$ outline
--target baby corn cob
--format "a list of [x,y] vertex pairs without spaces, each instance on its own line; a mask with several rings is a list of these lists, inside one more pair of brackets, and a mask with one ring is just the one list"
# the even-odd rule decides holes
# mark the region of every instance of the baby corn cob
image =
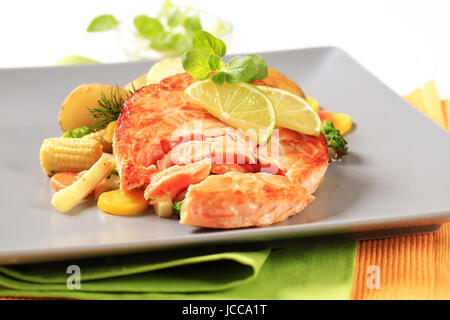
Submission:
[[97,140],[101,145],[104,153],[112,153],[112,144],[106,140],[104,139],[105,129],[97,131],[96,131],[82,137],[81,139],[90,139]]
[[102,155],[102,148],[100,144],[97,140],[89,139],[63,138],[50,138],[44,140],[40,150],[40,155],[41,167],[47,175],[50,175],[58,172],[71,171],[75,172],[89,169]]

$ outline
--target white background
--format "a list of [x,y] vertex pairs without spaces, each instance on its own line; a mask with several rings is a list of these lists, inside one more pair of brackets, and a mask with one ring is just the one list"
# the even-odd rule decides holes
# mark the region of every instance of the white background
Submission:
[[[248,0],[173,0],[178,4],[188,4],[213,12],[234,24],[233,44],[229,52],[248,52],[330,45],[339,46],[359,61],[383,81],[400,94],[405,94],[432,79],[436,80],[441,96],[450,98],[450,0],[317,0],[313,1],[263,0],[254,1]],[[0,5],[0,68],[51,65],[66,55],[82,55],[105,62],[125,61],[126,57],[117,46],[112,32],[92,34],[85,31],[92,18],[100,14],[111,13],[119,19],[127,19],[139,14],[156,15],[161,4],[159,0],[148,1],[132,0],[121,1],[111,0],[34,1],[12,0],[1,0]]]

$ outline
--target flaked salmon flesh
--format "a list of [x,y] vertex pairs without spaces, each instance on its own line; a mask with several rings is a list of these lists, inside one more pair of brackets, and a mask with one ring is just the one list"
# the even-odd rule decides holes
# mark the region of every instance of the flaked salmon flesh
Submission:
[[315,137],[301,134],[287,129],[277,128],[268,146],[259,146],[240,131],[223,123],[199,106],[192,104],[184,98],[184,90],[195,81],[188,74],[178,74],[165,79],[158,84],[149,85],[140,89],[126,101],[117,123],[114,139],[114,153],[123,191],[145,187],[147,199],[164,194],[174,199],[187,189],[186,197],[181,208],[181,223],[210,228],[236,228],[254,226],[266,226],[286,219],[304,209],[313,199],[312,193],[316,190],[327,168],[328,162],[328,149],[324,136]]

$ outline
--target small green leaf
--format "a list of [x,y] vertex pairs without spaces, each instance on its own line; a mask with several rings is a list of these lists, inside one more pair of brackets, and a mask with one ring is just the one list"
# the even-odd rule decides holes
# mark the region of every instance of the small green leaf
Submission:
[[184,199],[178,202],[174,202],[174,203],[172,207],[173,211],[177,213],[178,214],[180,214],[182,205],[184,200]]
[[114,16],[110,15],[100,15],[92,20],[87,29],[88,32],[98,32],[111,30],[115,28],[119,25],[119,22]]
[[222,20],[218,19],[215,25],[211,31],[214,34],[219,36],[230,32],[232,28],[230,24]]
[[211,72],[209,65],[210,54],[200,49],[195,49],[195,48],[186,52],[182,57],[182,63],[183,67],[194,79],[199,80],[206,80],[209,76]]
[[258,69],[258,70],[254,77],[249,80],[249,82],[255,81],[259,80],[264,79],[268,76],[268,69],[267,65],[265,61],[261,56],[254,54],[249,54],[248,56],[252,58],[254,61]]
[[80,56],[73,55],[71,56],[67,56],[61,59],[56,62],[56,65],[62,65],[81,64],[100,63],[99,61],[92,59]]
[[158,50],[173,50],[175,49],[180,37],[184,36],[183,35],[176,33],[172,33],[164,31],[165,32],[160,33],[156,38],[151,41],[150,46],[152,48]]
[[184,24],[183,24],[186,30],[189,31],[194,32],[202,30],[202,27],[200,19],[198,16],[191,16],[193,17],[188,17],[184,22]]
[[213,82],[219,85],[222,85],[225,81],[226,77],[226,73],[224,72],[218,72],[213,75],[211,79],[212,79]]
[[164,27],[157,19],[149,17],[145,15],[139,15],[141,16],[137,16],[134,20],[134,24],[136,28],[141,36],[149,39],[153,39],[157,37],[160,33],[164,31]]
[[183,53],[192,48],[192,41],[191,37],[183,34],[164,31],[160,34],[154,39],[150,43],[150,47],[156,50],[161,51],[173,51],[169,54],[176,56],[182,55]]
[[227,74],[226,81],[230,83],[243,82],[247,82],[251,79],[256,75],[258,71],[258,67],[255,62],[254,58],[247,56],[239,56],[230,60],[225,70],[226,74]]
[[178,26],[181,22],[183,15],[183,13],[178,9],[177,9],[169,16],[167,22],[168,26],[172,28]]
[[216,71],[221,69],[223,65],[223,64],[220,58],[216,55],[212,54],[209,58],[209,66],[212,71]]
[[215,37],[211,34],[205,31],[197,31],[193,37],[193,44],[194,48],[198,48],[203,50],[211,54],[214,54],[222,58],[226,53],[226,44],[221,40]]
[[161,9],[158,15],[158,18],[164,17],[168,17],[169,16],[171,11],[174,6],[174,5],[171,0],[164,0]]

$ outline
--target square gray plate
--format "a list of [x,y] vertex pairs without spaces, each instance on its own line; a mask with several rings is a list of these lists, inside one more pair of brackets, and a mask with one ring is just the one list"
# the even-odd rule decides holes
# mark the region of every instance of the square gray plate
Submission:
[[82,204],[67,214],[58,213],[50,204],[52,193],[47,176],[42,172],[39,162],[39,149],[43,138],[61,135],[57,120],[59,108],[66,95],[79,84],[92,82],[124,84],[149,70],[151,62],[0,70],[0,95],[1,99],[0,136],[1,147],[0,170],[2,181],[0,185],[0,263],[5,264],[52,260],[194,246],[243,245],[275,246],[321,239],[333,240],[348,237],[355,239],[434,231],[444,222],[450,221],[450,135],[384,85],[345,53],[335,47],[262,53],[269,65],[285,73],[297,82],[307,94],[314,97],[328,110],[350,114],[356,124],[355,129],[347,137],[351,153],[341,162],[330,165],[325,179],[316,193],[317,199],[302,213],[283,222],[267,228],[220,231],[207,230],[181,225],[174,219],[160,219],[151,212],[132,217],[122,217],[105,214],[92,203]]

